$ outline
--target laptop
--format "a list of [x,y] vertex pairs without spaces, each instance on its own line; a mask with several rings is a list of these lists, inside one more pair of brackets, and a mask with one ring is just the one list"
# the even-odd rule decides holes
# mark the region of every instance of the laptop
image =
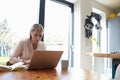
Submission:
[[42,51],[36,50],[36,52],[35,50],[31,59],[31,61],[28,67],[28,70],[39,69],[54,69],[57,65],[63,53],[63,51]]

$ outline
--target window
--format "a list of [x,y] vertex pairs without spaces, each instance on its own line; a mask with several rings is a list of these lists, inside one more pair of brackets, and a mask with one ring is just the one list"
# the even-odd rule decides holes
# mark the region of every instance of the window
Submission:
[[39,6],[40,0],[0,0],[0,56],[11,55],[13,53],[14,49],[19,41],[19,40],[29,37],[29,31],[31,27],[34,23],[38,23],[39,19]]
[[[0,0],[0,29],[0,56],[6,56],[4,55],[10,56],[13,52],[16,47],[16,46],[20,40],[25,38],[29,37],[29,32],[31,27],[34,23],[38,23],[38,22],[44,26],[45,31],[43,39],[47,45],[47,49],[58,49],[63,50],[64,48],[64,59],[70,60],[70,65],[72,62],[72,51],[74,43],[73,42],[73,30],[74,32],[72,17],[73,19],[73,4],[66,1],[60,0],[18,0],[9,0],[11,1],[6,0],[2,0],[1,2]],[[4,34],[1,33],[4,31]],[[10,54],[7,54],[8,53]]]
[[[92,43],[94,44],[92,44],[93,46],[92,50],[93,48],[93,52],[102,52],[100,53],[104,52],[102,53],[107,53],[107,33],[106,20],[106,16],[104,12],[99,10],[95,8],[93,8],[93,12],[100,14],[102,17],[100,23],[101,21],[101,24],[102,30],[97,30],[94,26],[93,31],[93,36],[91,36],[95,39],[94,40]],[[108,73],[110,74],[109,70],[108,72],[109,68],[108,70],[109,64],[108,66],[109,62],[109,59],[105,58],[100,58],[102,59],[98,58],[93,57],[92,61],[93,59],[93,67],[97,69],[96,70],[100,72],[103,71],[103,73],[107,74],[105,73],[109,74]],[[94,24],[96,24],[96,20],[93,20]],[[101,67],[102,70],[101,71],[99,67]],[[99,66],[98,64],[99,61]]]
[[[44,18],[45,16],[44,21],[45,21],[44,24],[44,41],[47,45],[47,50],[63,50],[64,52],[62,56],[62,59],[66,60],[70,60],[69,61],[70,66],[72,63],[72,56],[74,56],[70,54],[72,53],[71,50],[71,46],[73,46],[73,29],[74,31],[72,24],[73,4],[70,3],[66,1],[57,0],[53,1],[55,0],[47,0],[45,1],[45,14]],[[44,10],[42,11],[40,12],[43,12]]]

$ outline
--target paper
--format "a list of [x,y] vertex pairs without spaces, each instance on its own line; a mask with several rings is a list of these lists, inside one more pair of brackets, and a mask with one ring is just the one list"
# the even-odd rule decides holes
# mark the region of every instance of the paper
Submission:
[[10,66],[1,65],[0,63],[0,71],[8,71],[21,70],[25,70],[26,68],[26,66],[22,64],[25,64],[23,62],[19,62],[14,64]]

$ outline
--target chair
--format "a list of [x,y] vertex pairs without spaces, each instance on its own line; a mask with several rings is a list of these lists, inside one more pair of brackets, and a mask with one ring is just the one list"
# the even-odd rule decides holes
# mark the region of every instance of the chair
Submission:
[[115,74],[115,79],[113,80],[120,80],[120,63],[117,67]]

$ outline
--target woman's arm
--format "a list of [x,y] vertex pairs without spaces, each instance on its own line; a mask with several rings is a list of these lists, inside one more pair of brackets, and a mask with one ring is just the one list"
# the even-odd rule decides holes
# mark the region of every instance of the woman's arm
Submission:
[[10,57],[10,61],[8,61],[12,64],[22,61],[22,59],[15,57]]
[[13,54],[10,58],[9,62],[12,64],[16,63],[17,62],[22,61],[22,59],[20,59],[21,53],[22,55],[23,47],[23,42],[21,40],[20,42],[15,50]]

